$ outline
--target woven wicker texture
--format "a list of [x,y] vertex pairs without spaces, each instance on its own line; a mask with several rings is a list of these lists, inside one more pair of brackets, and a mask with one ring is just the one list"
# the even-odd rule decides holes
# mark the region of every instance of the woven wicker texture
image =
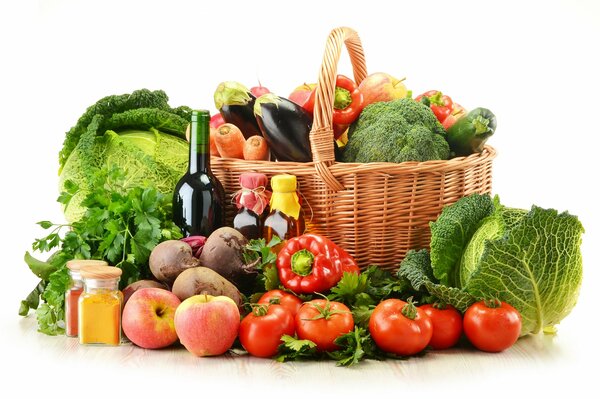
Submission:
[[[444,206],[453,203],[465,195],[491,192],[492,172],[492,161],[497,153],[488,145],[482,153],[443,161],[392,163],[342,163],[334,161],[332,120],[333,100],[338,61],[344,44],[350,57],[356,82],[360,83],[367,75],[363,50],[358,34],[350,28],[342,27],[333,30],[328,38],[317,84],[313,126],[310,137],[313,162],[305,163],[258,161],[211,157],[213,171],[223,185],[229,198],[238,190],[240,173],[254,171],[266,174],[269,178],[278,173],[296,174],[308,231],[325,235],[351,253],[362,268],[374,263],[386,269],[395,269],[408,250],[428,247],[430,238],[429,222],[436,219]],[[231,202],[227,210],[227,220],[231,222],[235,209]]]

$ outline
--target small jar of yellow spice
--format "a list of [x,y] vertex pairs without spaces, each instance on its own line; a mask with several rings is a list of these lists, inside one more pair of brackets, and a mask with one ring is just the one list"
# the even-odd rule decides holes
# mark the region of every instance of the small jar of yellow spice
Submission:
[[80,271],[84,286],[84,290],[79,299],[78,309],[79,329],[79,343],[84,344],[109,345],[119,345],[121,338],[121,324],[122,294],[117,287],[123,270],[115,266],[83,266]]

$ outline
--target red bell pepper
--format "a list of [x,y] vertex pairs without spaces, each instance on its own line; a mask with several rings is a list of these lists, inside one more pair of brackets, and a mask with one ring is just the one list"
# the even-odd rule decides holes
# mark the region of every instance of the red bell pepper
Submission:
[[440,123],[441,123],[452,113],[453,103],[452,99],[448,96],[442,94],[442,92],[435,90],[430,90],[416,97],[414,101],[421,102],[431,108],[431,109]]
[[360,273],[359,269],[353,257],[340,247],[327,238],[315,234],[307,233],[288,240],[278,253],[276,264],[279,278],[284,287],[297,294],[322,293],[327,291],[338,283],[344,272]]
[[[343,134],[348,127],[360,114],[364,106],[363,96],[355,82],[349,78],[343,75],[337,75],[333,111],[333,124],[334,138],[337,139]],[[295,102],[312,115],[314,111],[314,107],[316,88],[316,84],[305,84],[296,88],[290,95],[290,100]]]

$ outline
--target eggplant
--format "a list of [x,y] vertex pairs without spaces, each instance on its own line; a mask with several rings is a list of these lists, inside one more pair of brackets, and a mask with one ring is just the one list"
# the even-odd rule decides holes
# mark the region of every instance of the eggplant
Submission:
[[272,153],[278,161],[311,162],[312,158],[309,135],[312,127],[312,116],[300,106],[290,100],[268,92],[256,99],[254,106],[254,115],[264,138],[267,142]]
[[227,81],[219,84],[214,94],[214,100],[215,106],[219,111],[225,122],[233,124],[239,128],[246,139],[255,135],[261,135],[261,131],[254,115],[254,106],[256,98],[249,89],[242,84],[234,81]]

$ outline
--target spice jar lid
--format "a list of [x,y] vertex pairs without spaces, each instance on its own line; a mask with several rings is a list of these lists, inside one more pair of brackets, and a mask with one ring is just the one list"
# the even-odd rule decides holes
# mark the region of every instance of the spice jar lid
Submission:
[[123,271],[120,268],[112,266],[92,265],[90,266],[85,266],[80,269],[81,276],[85,279],[112,279],[120,277]]
[[271,186],[273,191],[284,192],[296,192],[296,176],[288,174],[280,174],[272,177],[271,182]]
[[79,259],[72,259],[67,262],[66,265],[67,268],[74,271],[79,271],[82,267],[87,266],[108,266],[108,262],[101,260]]
[[268,179],[266,175],[262,173],[254,172],[245,172],[240,174],[239,181],[241,187],[249,189],[255,189],[259,187],[265,188],[268,183]]

